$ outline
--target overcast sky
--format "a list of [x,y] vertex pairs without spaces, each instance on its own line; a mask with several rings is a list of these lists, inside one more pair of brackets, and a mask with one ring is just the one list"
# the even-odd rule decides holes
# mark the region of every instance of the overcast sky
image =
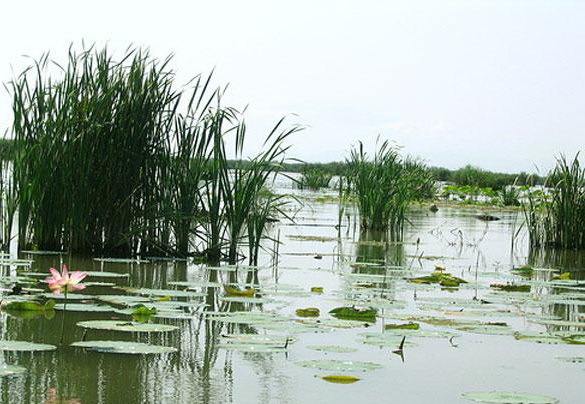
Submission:
[[[229,84],[227,101],[237,107],[248,106],[247,121],[251,146],[256,146],[280,116],[291,114],[290,120],[308,127],[294,138],[293,155],[308,161],[342,160],[360,139],[372,148],[378,135],[404,146],[404,152],[424,159],[428,164],[456,168],[468,163],[492,170],[513,172],[547,170],[561,152],[571,156],[585,145],[585,1],[541,0],[433,1],[393,0],[197,1],[109,1],[20,0],[0,2],[0,81],[6,82],[29,62],[22,55],[38,56],[49,50],[55,60],[64,61],[70,43],[108,43],[111,50],[123,51],[130,43],[150,48],[152,55],[161,58],[174,53],[173,66],[180,80],[215,69],[216,84]],[[5,130],[11,123],[10,98],[5,91],[0,94],[0,129]]]

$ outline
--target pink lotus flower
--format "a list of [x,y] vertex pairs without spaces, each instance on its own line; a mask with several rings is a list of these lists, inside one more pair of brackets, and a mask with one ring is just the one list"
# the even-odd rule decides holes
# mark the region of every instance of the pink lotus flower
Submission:
[[87,286],[79,284],[87,275],[87,273],[80,271],[73,271],[70,275],[66,265],[63,264],[61,274],[54,268],[49,268],[52,276],[45,279],[45,281],[48,285],[50,290],[56,295],[60,294],[63,289],[66,292],[73,292],[84,289]]

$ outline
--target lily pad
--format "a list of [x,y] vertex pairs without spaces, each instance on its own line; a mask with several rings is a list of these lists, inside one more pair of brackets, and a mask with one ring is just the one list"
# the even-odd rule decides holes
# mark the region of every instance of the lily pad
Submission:
[[356,349],[351,347],[347,347],[336,345],[310,345],[312,346],[307,346],[307,348],[315,350],[324,352],[341,353],[348,353],[355,352],[358,350]]
[[54,308],[57,310],[63,310],[77,312],[111,312],[115,310],[112,307],[103,305],[91,304],[81,304],[69,303],[65,306],[64,304],[56,304]]
[[234,343],[219,343],[216,347],[231,350],[235,350],[243,352],[267,353],[282,352],[286,351],[287,347],[283,346],[279,346],[256,344]]
[[55,350],[57,347],[53,345],[36,343],[24,341],[4,340],[6,341],[0,341],[0,351],[48,351]]
[[145,297],[136,296],[116,295],[100,295],[95,297],[100,301],[114,305],[121,306],[132,306],[137,304],[149,302],[150,300]]
[[173,347],[162,346],[158,345],[152,345],[138,342],[122,341],[81,341],[72,343],[70,346],[86,348],[97,352],[123,354],[162,354],[175,352],[178,350]]
[[106,257],[104,258],[94,258],[93,260],[97,262],[112,263],[133,264],[137,264],[148,263],[151,261],[139,259],[132,259],[116,258]]
[[409,323],[395,324],[386,324],[385,327],[386,330],[397,329],[404,329],[417,330],[421,327],[418,323],[414,323],[410,322]]
[[514,337],[516,340],[527,341],[544,344],[564,344],[569,343],[563,339],[562,336],[549,334],[526,334],[514,333]]
[[178,327],[172,325],[156,324],[152,324],[150,323],[146,324],[133,322],[129,322],[121,320],[93,320],[78,322],[77,326],[84,328],[117,331],[128,332],[166,332],[178,329]]
[[26,371],[26,368],[18,366],[13,365],[9,365],[3,364],[4,365],[0,365],[0,377],[11,376],[20,374]]
[[134,294],[149,296],[165,296],[187,298],[198,298],[206,296],[206,294],[197,292],[189,291],[185,291],[169,289],[156,289],[142,288],[138,289],[134,288],[119,288],[129,293]]
[[25,311],[42,312],[54,309],[55,307],[55,300],[50,299],[43,305],[36,302],[30,301],[13,301],[8,303],[4,306],[2,308],[7,311]]
[[572,357],[557,357],[556,359],[560,360],[560,361],[572,363],[585,363],[585,357],[580,357],[574,356]]
[[35,255],[60,255],[67,254],[67,252],[65,251],[51,251],[33,250],[22,250],[21,253]]
[[499,391],[493,391],[489,392],[470,392],[462,394],[463,398],[473,401],[485,403],[516,404],[554,404],[559,402],[559,400],[553,397],[527,393],[523,393]]
[[330,375],[328,376],[323,376],[322,379],[329,382],[333,383],[342,384],[349,384],[354,383],[362,379],[359,378],[354,376],[342,375]]
[[227,285],[224,285],[224,290],[227,296],[242,297],[254,297],[254,296],[257,291],[256,289],[252,288],[248,288],[240,289],[239,287]]
[[269,298],[259,297],[244,297],[228,296],[224,296],[219,299],[222,301],[228,302],[247,303],[262,304],[274,302],[274,300]]
[[333,309],[329,311],[329,314],[339,319],[354,320],[372,322],[376,321],[377,310],[371,307],[364,308],[352,307],[339,307]]
[[[67,301],[76,300],[89,300],[94,298],[96,296],[82,294],[74,293],[68,293],[67,296]],[[42,296],[48,299],[53,299],[61,301],[61,300],[65,300],[65,295],[63,294],[56,295],[52,293],[45,293],[40,296]]]
[[300,317],[319,317],[321,311],[317,308],[311,307],[307,308],[300,308],[296,310],[296,315]]
[[296,362],[297,365],[304,367],[323,370],[338,371],[359,371],[363,372],[381,369],[383,366],[379,364],[370,362],[339,360],[308,360]]
[[218,282],[198,281],[176,281],[174,282],[168,282],[167,284],[169,285],[185,287],[189,289],[193,289],[205,287],[218,288],[222,286],[222,284]]

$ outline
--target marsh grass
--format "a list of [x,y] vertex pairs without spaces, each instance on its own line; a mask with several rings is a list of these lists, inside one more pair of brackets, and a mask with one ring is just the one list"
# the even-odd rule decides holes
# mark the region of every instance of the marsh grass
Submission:
[[551,192],[533,192],[528,194],[527,203],[523,206],[530,238],[531,247],[547,247],[563,249],[585,249],[585,168],[581,167],[578,153],[572,161],[568,162],[564,156],[557,159],[556,167],[548,177],[545,184]]
[[403,159],[395,149],[386,140],[377,149],[372,160],[365,153],[361,141],[358,148],[353,148],[347,161],[348,169],[348,178],[351,190],[356,195],[362,229],[377,230],[388,230],[393,238],[401,239],[407,206],[413,201],[434,195],[433,181],[425,166],[420,162],[410,159]]
[[[242,161],[246,127],[242,114],[235,108],[221,106],[222,90],[210,86],[211,76],[197,76],[187,87],[175,89],[173,72],[167,67],[171,59],[159,61],[141,49],[130,49],[116,62],[108,51],[91,48],[78,53],[70,50],[67,65],[56,65],[45,55],[8,85],[13,98],[13,134],[14,194],[18,196],[19,236],[21,246],[99,255],[126,256],[137,254],[185,256],[203,251],[214,261],[218,261],[226,248],[228,260],[233,264],[246,238],[250,223],[254,222],[251,240],[260,241],[266,223],[259,219],[264,212],[275,213],[283,200],[261,198],[261,191],[279,171],[287,148],[284,141],[299,128],[285,128],[281,119],[266,139],[263,150],[240,166],[230,167],[225,143],[234,138],[236,157]],[[14,198],[3,200],[5,207],[15,209]]]
[[300,189],[304,189],[317,190],[321,188],[325,188],[329,187],[333,175],[321,168],[307,165],[305,165],[302,170],[300,179],[296,183]]

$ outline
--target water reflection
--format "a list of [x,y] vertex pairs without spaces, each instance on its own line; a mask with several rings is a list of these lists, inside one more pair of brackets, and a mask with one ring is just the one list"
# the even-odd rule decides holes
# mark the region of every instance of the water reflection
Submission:
[[355,258],[357,263],[365,263],[382,264],[385,266],[402,266],[405,264],[404,245],[403,241],[392,241],[387,232],[381,231],[361,230],[359,234],[359,238],[356,244]]
[[585,251],[573,250],[562,250],[540,249],[530,248],[528,259],[528,264],[534,267],[541,268],[552,268],[561,270],[563,272],[571,272],[571,279],[585,279]]

